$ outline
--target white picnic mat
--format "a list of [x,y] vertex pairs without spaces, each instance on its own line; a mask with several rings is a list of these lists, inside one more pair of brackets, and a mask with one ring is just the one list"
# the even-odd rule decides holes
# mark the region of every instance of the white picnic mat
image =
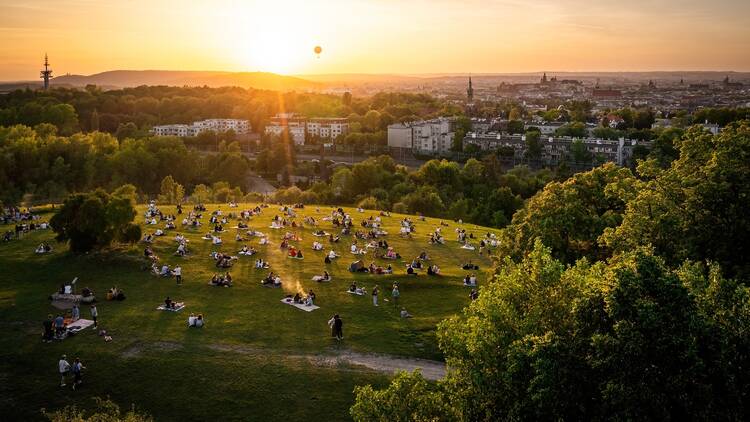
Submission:
[[175,303],[175,307],[173,308],[168,308],[163,304],[157,307],[156,309],[162,311],[167,311],[176,312],[182,310],[185,306],[184,302],[177,302],[179,303]]
[[77,333],[93,325],[94,321],[92,320],[84,319],[80,319],[72,323],[67,327],[70,332]]
[[290,298],[285,298],[281,300],[282,303],[293,306],[304,311],[308,312],[312,312],[312,311],[320,308],[319,306],[313,305],[309,306],[302,304],[294,303],[292,299]]
[[363,296],[367,293],[365,292],[359,293],[350,291],[350,290],[345,291],[350,294],[361,296]]

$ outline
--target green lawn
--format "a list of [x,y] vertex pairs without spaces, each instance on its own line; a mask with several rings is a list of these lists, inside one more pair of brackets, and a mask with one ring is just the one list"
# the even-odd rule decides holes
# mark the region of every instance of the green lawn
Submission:
[[[384,385],[389,376],[358,367],[321,365],[309,357],[351,351],[433,359],[441,359],[434,335],[438,321],[461,310],[469,301],[469,289],[463,286],[461,263],[471,260],[480,265],[479,284],[484,283],[491,260],[473,251],[461,249],[455,239],[456,222],[442,228],[447,241],[446,245],[428,245],[427,234],[440,225],[437,219],[416,220],[417,234],[410,240],[398,237],[400,216],[383,217],[383,228],[390,233],[385,239],[405,258],[401,261],[375,260],[384,266],[390,262],[396,271],[392,276],[349,273],[348,264],[357,258],[348,252],[351,237],[344,237],[332,248],[343,256],[326,267],[334,279],[329,284],[310,281],[325,269],[324,252],[312,252],[311,244],[319,239],[327,251],[331,246],[327,240],[312,236],[312,228],[273,230],[267,227],[279,208],[273,205],[249,221],[250,227],[268,234],[272,244],[259,247],[257,238],[245,243],[260,249],[260,255],[240,258],[231,270],[235,284],[231,289],[208,286],[210,276],[217,270],[208,254],[214,250],[236,254],[242,244],[234,241],[235,229],[223,234],[224,246],[215,247],[201,237],[209,228],[207,211],[201,229],[177,229],[158,239],[151,247],[168,265],[182,264],[184,285],[177,287],[173,279],[158,278],[141,269],[144,244],[81,256],[70,255],[65,245],[54,243],[51,230],[28,233],[22,240],[0,244],[0,384],[0,408],[4,409],[3,421],[38,419],[40,407],[55,408],[71,403],[89,407],[93,396],[108,396],[124,407],[134,403],[160,420],[298,420],[347,420],[354,385],[369,383]],[[78,287],[90,286],[97,295],[101,325],[115,338],[108,344],[91,330],[59,343],[45,344],[40,341],[41,323],[48,313],[58,312],[46,299],[61,283],[79,277]],[[82,391],[59,388],[56,366],[60,354],[81,357],[87,367]],[[442,277],[406,276],[404,266],[424,249],[441,268]],[[279,302],[299,287],[316,291],[319,310],[308,313]],[[257,257],[270,261],[272,270],[282,276],[285,289],[263,288],[259,282],[268,270],[255,270],[252,265]],[[285,231],[297,231],[303,241],[291,243],[304,249],[305,260],[290,260],[278,246]],[[381,287],[381,307],[372,307],[370,294],[360,297],[344,292],[353,279],[370,291],[376,283]],[[382,300],[390,297],[390,285],[396,280],[401,285],[401,302],[415,318],[401,319],[396,308]],[[326,322],[336,312],[344,319],[344,342],[332,340]],[[166,296],[186,302],[187,308],[179,314],[154,310]],[[185,328],[188,312],[204,313],[207,327],[199,330]],[[190,256],[174,256],[176,232],[189,237]],[[117,284],[128,296],[124,302],[107,302],[104,297],[107,289]],[[309,207],[298,211],[298,223],[308,214],[319,220],[332,209]],[[46,239],[56,248],[50,255],[34,255],[33,248]],[[464,224],[466,229],[481,238],[488,229]],[[348,208],[357,223],[376,212],[359,213]],[[224,213],[254,207],[243,203],[236,209],[220,206]],[[320,221],[320,229],[334,231],[330,222]],[[163,206],[162,212],[176,214],[175,207]],[[143,222],[144,207],[139,207],[139,222]],[[89,317],[88,307],[82,307],[82,317]],[[144,232],[153,230],[154,226],[144,226]]]

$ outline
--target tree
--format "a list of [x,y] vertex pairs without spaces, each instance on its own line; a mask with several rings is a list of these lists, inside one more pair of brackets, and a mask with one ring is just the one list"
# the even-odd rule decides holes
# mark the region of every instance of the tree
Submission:
[[647,181],[636,197],[629,202],[621,225],[608,229],[603,239],[607,246],[619,251],[631,250],[639,246],[650,245],[670,263],[680,263],[686,259],[700,261],[708,259],[719,263],[729,275],[750,275],[750,244],[746,241],[750,236],[750,178],[750,120],[730,124],[719,135],[713,136],[699,127],[690,127],[679,143],[679,158],[665,170],[654,160],[643,161],[638,167],[638,173]]
[[530,161],[535,162],[541,160],[543,149],[542,144],[540,140],[540,131],[527,131],[525,136],[527,137],[525,141],[526,147],[525,158]]
[[51,422],[151,422],[154,420],[148,415],[143,413],[137,412],[134,406],[127,412],[123,414],[118,405],[108,399],[102,399],[95,396],[96,410],[87,415],[84,411],[78,409],[75,405],[67,406],[61,410],[50,412],[42,408],[42,414]]
[[355,403],[350,409],[350,414],[355,421],[409,422],[414,421],[439,421],[456,420],[456,415],[451,414],[451,410],[436,387],[430,386],[416,370],[415,373],[399,372],[389,386],[383,390],[375,390],[369,385],[355,387]]
[[90,131],[99,131],[100,122],[99,121],[99,116],[98,112],[95,108],[91,115],[90,124]]
[[343,94],[342,95],[342,104],[343,104],[348,107],[349,106],[351,106],[352,100],[352,94],[348,91]]
[[174,181],[171,175],[164,177],[161,183],[161,193],[159,196],[159,201],[166,204],[179,204],[183,201],[185,194],[184,187],[180,184]]
[[479,297],[460,313],[438,324],[438,342],[446,358],[447,376],[431,389],[419,374],[400,375],[388,388],[378,391],[368,387],[358,388],[351,414],[358,420],[449,420],[478,421],[513,420],[679,420],[695,418],[706,420],[741,420],[747,418],[746,394],[750,381],[746,374],[748,337],[739,327],[750,322],[750,289],[730,280],[723,280],[718,269],[707,278],[701,269],[689,264],[678,273],[672,272],[661,259],[642,248],[625,253],[607,263],[582,260],[569,267],[553,258],[550,250],[537,241],[528,254],[517,263],[507,256],[495,270],[495,279],[481,288]]
[[71,251],[79,253],[107,247],[113,242],[132,243],[140,239],[140,226],[132,222],[136,214],[131,198],[119,196],[111,196],[101,189],[90,193],[75,194],[66,199],[63,204],[51,219],[50,224],[56,235],[56,239],[61,242],[69,242]]
[[512,222],[505,232],[508,239],[501,244],[502,255],[508,255],[519,259],[530,251],[537,238],[551,249],[554,257],[566,263],[572,263],[583,257],[596,260],[608,257],[610,252],[606,246],[600,242],[599,238],[607,227],[616,227],[621,223],[627,200],[635,196],[640,183],[629,170],[609,163],[585,173],[579,173],[564,182],[550,182],[530,199],[525,206],[513,215]]
[[126,123],[120,123],[117,128],[116,135],[117,139],[121,141],[128,138],[133,138],[133,139],[137,138],[138,133],[138,129],[136,125],[132,122]]
[[568,159],[574,163],[581,164],[586,164],[592,162],[592,154],[588,150],[584,142],[580,139],[576,139],[571,142],[568,154]]

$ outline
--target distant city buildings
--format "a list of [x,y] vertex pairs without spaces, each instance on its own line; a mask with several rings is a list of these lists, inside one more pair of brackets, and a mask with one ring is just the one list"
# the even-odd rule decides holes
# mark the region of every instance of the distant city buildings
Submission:
[[[650,149],[652,143],[641,141],[621,139],[615,140],[588,138],[581,138],[545,136],[541,136],[539,140],[542,147],[541,161],[548,165],[556,165],[562,162],[570,162],[571,146],[576,142],[582,143],[591,155],[592,161],[607,162],[613,162],[621,166],[630,165],[634,149],[638,144]],[[515,135],[493,132],[483,133],[469,132],[463,140],[464,148],[468,145],[474,145],[482,151],[496,151],[503,148],[513,151],[513,157],[520,160],[525,157],[527,149],[526,135],[514,134]]]
[[234,131],[237,135],[247,135],[251,130],[251,126],[248,120],[232,119],[207,119],[209,120],[196,121],[190,125],[184,124],[161,125],[155,126],[151,129],[151,133],[157,136],[168,136],[189,137],[196,136],[201,133],[206,131],[225,132],[230,130]]
[[340,136],[346,135],[349,131],[349,126],[348,119],[344,118],[307,118],[299,116],[293,113],[280,113],[271,119],[270,123],[265,128],[265,134],[280,136],[285,130],[287,130],[295,145],[304,145],[306,140],[312,136],[324,139],[334,139]]
[[418,154],[437,155],[449,152],[452,146],[455,135],[454,128],[456,119],[444,117],[430,120],[393,124],[388,126],[388,147],[395,148],[409,149]]

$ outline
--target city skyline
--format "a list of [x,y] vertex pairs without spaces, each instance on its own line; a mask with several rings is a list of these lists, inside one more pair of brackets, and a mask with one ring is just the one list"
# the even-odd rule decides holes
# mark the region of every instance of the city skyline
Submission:
[[[588,0],[540,1],[505,0],[484,2],[443,0],[402,3],[394,1],[312,2],[291,1],[265,2],[202,2],[186,6],[174,1],[150,2],[139,0],[131,2],[71,0],[62,1],[36,0],[21,2],[6,2],[0,6],[0,31],[5,42],[0,45],[0,80],[28,80],[37,74],[45,52],[49,53],[56,74],[89,74],[118,69],[262,71],[287,74],[372,73],[384,74],[481,73],[575,72],[682,71],[750,71],[750,3],[737,0],[719,0],[710,4],[698,1],[632,1],[625,4],[604,4]],[[312,49],[319,44],[323,51],[318,57]]]

